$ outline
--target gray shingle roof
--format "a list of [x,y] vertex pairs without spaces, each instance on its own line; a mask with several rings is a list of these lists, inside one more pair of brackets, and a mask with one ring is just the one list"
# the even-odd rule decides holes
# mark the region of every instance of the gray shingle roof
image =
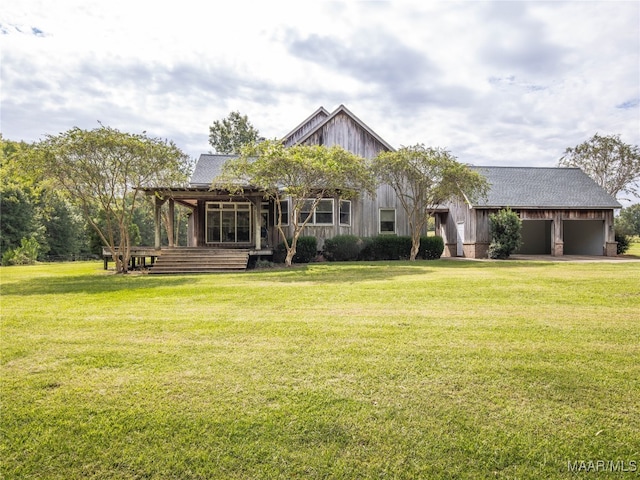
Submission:
[[216,177],[221,173],[222,165],[229,159],[237,158],[237,155],[205,154],[201,154],[197,162],[193,173],[190,180],[190,187],[210,187],[213,180]]
[[477,207],[546,208],[621,208],[620,204],[581,170],[577,168],[500,167],[475,166],[471,168],[485,176],[491,186],[487,199],[480,199],[472,206]]

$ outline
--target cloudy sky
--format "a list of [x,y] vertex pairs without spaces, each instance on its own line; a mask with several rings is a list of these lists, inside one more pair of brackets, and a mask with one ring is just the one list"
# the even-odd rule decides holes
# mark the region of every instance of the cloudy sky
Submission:
[[101,123],[124,131],[171,139],[192,158],[212,150],[208,143],[209,125],[236,110],[244,113],[265,138],[281,137],[321,106],[331,111],[342,103],[392,146],[423,144],[448,148],[460,161],[478,165],[554,166],[566,147],[577,145],[595,134],[619,134],[625,143],[640,144],[640,2],[592,1],[587,2],[365,1],[235,1],[57,0],[3,0],[0,11],[1,85],[1,131],[5,139],[32,141],[75,127],[94,129]]

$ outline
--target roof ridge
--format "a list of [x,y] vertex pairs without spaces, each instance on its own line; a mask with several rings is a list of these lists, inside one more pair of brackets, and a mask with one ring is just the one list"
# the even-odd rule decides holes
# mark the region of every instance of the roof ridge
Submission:
[[368,133],[375,139],[391,151],[395,151],[395,148],[393,147],[381,137],[359,118],[348,109],[344,104],[340,104],[335,110],[328,115],[325,119],[296,141],[296,145],[303,142],[338,115],[339,113],[343,112],[350,117]]

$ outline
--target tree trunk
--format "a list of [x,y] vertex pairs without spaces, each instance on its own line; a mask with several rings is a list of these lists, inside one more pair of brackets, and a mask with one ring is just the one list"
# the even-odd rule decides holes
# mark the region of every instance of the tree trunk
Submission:
[[293,258],[296,253],[298,237],[300,236],[301,230],[295,231],[290,246],[287,246],[287,252],[285,260],[285,264],[288,268],[292,266]]
[[293,258],[295,255],[295,250],[292,246],[291,248],[287,249],[287,253],[285,259],[285,264],[287,267],[291,267],[292,265]]
[[412,236],[412,243],[409,260],[414,261],[416,260],[420,245],[420,237],[417,238],[417,239]]

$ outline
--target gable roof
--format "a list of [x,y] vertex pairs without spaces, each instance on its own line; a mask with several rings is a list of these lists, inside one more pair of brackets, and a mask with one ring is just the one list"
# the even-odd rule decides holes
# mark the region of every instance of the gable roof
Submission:
[[571,208],[576,209],[609,208],[621,208],[620,204],[591,178],[578,168],[510,167],[471,166],[473,170],[485,176],[490,184],[490,189],[487,199],[481,199],[474,203],[472,207],[507,208]]
[[[395,151],[395,149],[357,117],[342,104],[338,108],[299,138],[295,139],[294,144],[301,144],[306,140],[317,132],[339,115],[344,114],[351,118],[354,122],[386,148],[390,151]],[[282,139],[286,144],[291,138],[291,137],[297,130],[320,112],[326,113],[326,110],[321,106],[316,112],[303,122],[285,137]]]
[[313,113],[299,124],[287,134],[283,137],[283,141],[285,144],[290,141],[296,142],[295,138],[298,134],[301,135],[307,135],[303,130],[306,126],[306,128],[314,129],[319,123],[323,123],[326,118],[330,115],[328,111],[323,107],[321,106]]
[[197,162],[189,183],[190,187],[197,188],[205,187],[210,188],[213,180],[215,178],[221,173],[223,164],[229,159],[238,158],[238,155],[208,154],[201,154]]

